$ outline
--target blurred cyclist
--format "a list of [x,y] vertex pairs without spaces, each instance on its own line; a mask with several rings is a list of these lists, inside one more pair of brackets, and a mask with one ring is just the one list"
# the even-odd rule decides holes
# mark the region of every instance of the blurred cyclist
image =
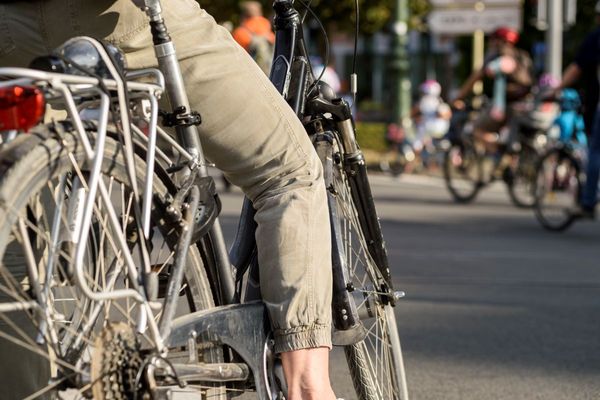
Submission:
[[[519,103],[529,95],[533,84],[532,61],[528,53],[515,46],[519,39],[519,32],[507,27],[500,27],[491,34],[488,44],[488,54],[481,69],[474,71],[461,88],[457,96],[453,102],[453,106],[459,109],[464,107],[463,99],[470,94],[475,83],[487,77],[494,79],[493,100],[492,104],[485,109],[475,123],[474,135],[481,148],[493,154],[497,151],[500,131],[523,106]],[[510,148],[516,146],[515,140],[517,134],[516,127],[511,127],[507,141]]]

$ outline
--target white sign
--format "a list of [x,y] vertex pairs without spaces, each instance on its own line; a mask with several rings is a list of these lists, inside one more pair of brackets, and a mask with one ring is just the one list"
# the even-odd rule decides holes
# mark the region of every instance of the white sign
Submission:
[[509,27],[519,31],[521,30],[522,18],[521,8],[511,7],[499,8],[487,8],[481,11],[473,9],[435,9],[429,14],[428,23],[431,32],[438,34],[470,34],[477,30],[482,30],[487,33],[489,33],[501,26]]

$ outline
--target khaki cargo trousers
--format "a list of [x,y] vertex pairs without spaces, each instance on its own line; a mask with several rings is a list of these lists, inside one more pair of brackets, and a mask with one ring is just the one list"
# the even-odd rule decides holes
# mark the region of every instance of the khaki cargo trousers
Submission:
[[[262,292],[276,333],[276,352],[331,345],[331,297],[330,234],[326,195],[320,162],[300,122],[263,73],[222,27],[193,0],[164,0],[162,4],[167,25],[176,46],[191,106],[201,113],[200,139],[207,158],[216,164],[231,182],[241,187],[256,207],[257,240]],[[33,0],[0,4],[0,66],[26,66],[33,57],[48,54],[56,47],[73,36],[86,35],[108,40],[125,51],[129,68],[156,66],[147,18],[130,0]]]

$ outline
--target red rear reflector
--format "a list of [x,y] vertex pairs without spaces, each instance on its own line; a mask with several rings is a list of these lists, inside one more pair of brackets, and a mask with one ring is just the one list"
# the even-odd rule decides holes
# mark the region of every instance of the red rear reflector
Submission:
[[45,101],[43,93],[36,86],[13,86],[0,88],[0,130],[20,130],[26,132],[40,122],[44,115],[45,109]]

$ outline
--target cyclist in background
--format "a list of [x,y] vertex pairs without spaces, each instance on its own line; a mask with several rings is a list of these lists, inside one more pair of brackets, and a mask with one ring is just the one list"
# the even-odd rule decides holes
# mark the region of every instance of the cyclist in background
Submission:
[[[334,400],[335,396],[330,385],[328,367],[331,345],[331,304],[332,282],[330,231],[322,228],[322,222],[329,220],[327,199],[321,163],[300,121],[263,72],[240,46],[235,43],[231,35],[193,0],[162,0],[163,15],[177,49],[182,72],[192,109],[202,113],[203,122],[199,129],[201,142],[208,159],[251,199],[256,210],[258,258],[260,266],[261,290],[275,333],[275,352],[280,353],[289,390],[289,400]],[[85,35],[107,40],[124,50],[130,68],[157,67],[147,15],[130,0],[102,0],[74,2],[70,0],[11,0],[0,5],[0,66],[27,66],[34,57],[46,55],[74,35]],[[0,340],[0,352],[5,360],[0,365],[0,376],[3,398],[23,398],[23,393],[32,393],[27,383],[47,379],[48,375],[34,360],[23,358],[23,354],[7,354]]]
[[[563,89],[572,85],[581,78],[587,90],[586,95],[584,116],[586,124],[591,120],[591,129],[586,130],[591,133],[589,142],[588,163],[586,169],[586,181],[580,199],[580,204],[572,211],[575,217],[590,219],[595,218],[595,207],[597,202],[598,188],[598,182],[600,175],[600,112],[598,112],[598,94],[600,86],[600,26],[598,26],[591,33],[587,35],[580,47],[574,62],[567,67],[563,75],[562,81],[557,90]],[[597,25],[600,25],[600,0],[595,7]],[[589,109],[594,110],[592,119],[588,113]]]
[[[458,109],[464,108],[463,100],[470,94],[475,83],[487,77],[493,79],[493,101],[482,113],[474,126],[475,139],[481,149],[491,153],[496,153],[500,137],[499,133],[523,107],[521,103],[529,94],[533,85],[532,61],[530,55],[525,51],[516,47],[519,37],[518,32],[508,27],[500,27],[491,34],[488,44],[488,54],[485,59],[483,67],[473,72],[460,89],[458,94],[453,102],[453,106]],[[515,147],[518,132],[517,127],[511,124],[508,136],[505,140],[510,148]]]

